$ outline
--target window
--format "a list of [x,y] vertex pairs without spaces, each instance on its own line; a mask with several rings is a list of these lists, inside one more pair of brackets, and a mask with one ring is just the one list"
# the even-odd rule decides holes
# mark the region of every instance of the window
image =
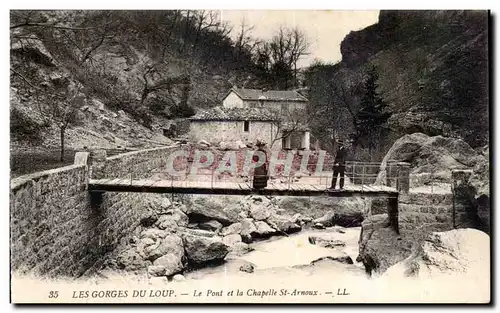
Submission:
[[249,128],[250,124],[249,121],[244,121],[244,132],[249,132]]

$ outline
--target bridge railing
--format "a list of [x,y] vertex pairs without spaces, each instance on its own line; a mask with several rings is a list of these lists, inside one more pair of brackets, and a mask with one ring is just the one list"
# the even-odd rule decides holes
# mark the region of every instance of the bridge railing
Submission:
[[[179,185],[180,182],[185,181],[186,183],[195,181],[205,185],[209,183],[212,188],[222,183],[252,183],[255,176],[254,169],[232,173],[228,172],[219,171],[209,168],[200,168],[193,172],[190,167],[187,167],[180,176],[177,172],[174,176],[164,169],[156,170],[151,172],[155,180],[169,180],[174,184]],[[384,177],[380,179],[380,173],[381,163],[373,162],[363,162],[351,161],[345,163],[344,182],[344,186],[372,186],[377,185],[397,188],[406,177],[400,177],[404,171],[397,171],[387,170]],[[292,170],[288,173],[281,171],[276,171],[269,176],[269,183],[285,185],[289,187],[304,185],[313,185],[327,189],[331,186],[334,166],[333,161],[323,164],[322,170],[318,171],[308,171]],[[304,168],[316,167],[318,163],[308,163]],[[340,182],[340,175],[337,178],[337,187]],[[397,182],[392,185],[391,182]]]

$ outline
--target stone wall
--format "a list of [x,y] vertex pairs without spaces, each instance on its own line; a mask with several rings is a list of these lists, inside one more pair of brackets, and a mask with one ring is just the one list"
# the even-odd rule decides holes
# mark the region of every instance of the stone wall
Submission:
[[406,196],[401,197],[398,204],[399,210],[398,218],[399,222],[399,228],[402,233],[409,231],[423,231],[427,232],[434,231],[444,231],[453,229],[453,194],[437,194],[411,193]]
[[150,172],[161,165],[171,151],[171,147],[158,148],[122,154],[107,158],[103,154],[95,153],[92,159],[92,167],[90,172],[87,165],[74,165],[24,176],[12,180],[10,194],[11,228],[11,267],[13,271],[48,276],[66,276],[77,277],[94,271],[102,266],[108,253],[114,249],[121,238],[132,231],[138,224],[142,216],[148,209],[144,201],[149,195],[128,193],[88,193],[87,186],[89,173],[95,178],[109,178],[126,177],[131,173],[137,178],[151,176]]
[[12,180],[10,195],[11,267],[12,271],[29,272],[35,274],[44,274],[57,275],[61,273],[75,275],[81,274],[89,264],[93,262],[92,257],[88,252],[86,248],[92,240],[92,216],[88,204],[88,194],[86,189],[88,176],[87,165],[74,165],[23,176]]
[[[244,143],[251,142],[255,142],[257,139],[265,141],[268,145],[270,145],[274,136],[276,136],[276,127],[272,122],[253,121],[249,121],[249,127],[248,131],[244,131],[244,121],[191,121],[190,132],[190,136],[193,141],[205,140],[217,146],[221,141],[230,142],[242,141]],[[273,146],[273,149],[281,149],[282,145],[281,140],[277,140]]]

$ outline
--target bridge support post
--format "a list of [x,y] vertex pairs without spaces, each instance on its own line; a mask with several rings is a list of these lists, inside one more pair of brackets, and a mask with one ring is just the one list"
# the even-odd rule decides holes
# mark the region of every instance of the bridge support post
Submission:
[[399,216],[398,206],[399,198],[398,196],[393,196],[388,199],[388,214],[390,227],[399,235],[399,224],[398,220]]
[[91,170],[91,178],[95,178],[99,179],[104,177],[103,169],[107,156],[106,150],[94,150],[96,151],[92,151],[90,155],[92,163]]
[[409,178],[410,170],[410,164],[406,162],[398,162],[397,165],[397,188],[398,192],[402,195],[407,195],[409,192],[410,182]]

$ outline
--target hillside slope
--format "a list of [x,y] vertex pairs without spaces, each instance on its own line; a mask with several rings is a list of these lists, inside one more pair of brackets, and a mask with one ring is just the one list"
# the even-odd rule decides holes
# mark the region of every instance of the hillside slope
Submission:
[[[70,113],[75,116],[65,131],[65,145],[68,151],[66,162],[71,162],[71,151],[84,148],[134,149],[167,144],[172,142],[163,132],[171,123],[192,115],[197,109],[217,105],[230,87],[235,84],[243,85],[249,81],[249,57],[238,55],[223,28],[216,22],[198,27],[201,13],[205,19],[203,23],[211,23],[207,18],[207,11],[190,11],[191,18],[180,11],[11,11],[11,101],[10,105],[11,125],[11,165],[17,164],[15,160],[19,154],[24,158],[31,152],[40,151],[50,154],[60,148],[60,119]],[[74,113],[71,99],[81,99]],[[172,133],[167,136],[175,137],[178,133]]]

